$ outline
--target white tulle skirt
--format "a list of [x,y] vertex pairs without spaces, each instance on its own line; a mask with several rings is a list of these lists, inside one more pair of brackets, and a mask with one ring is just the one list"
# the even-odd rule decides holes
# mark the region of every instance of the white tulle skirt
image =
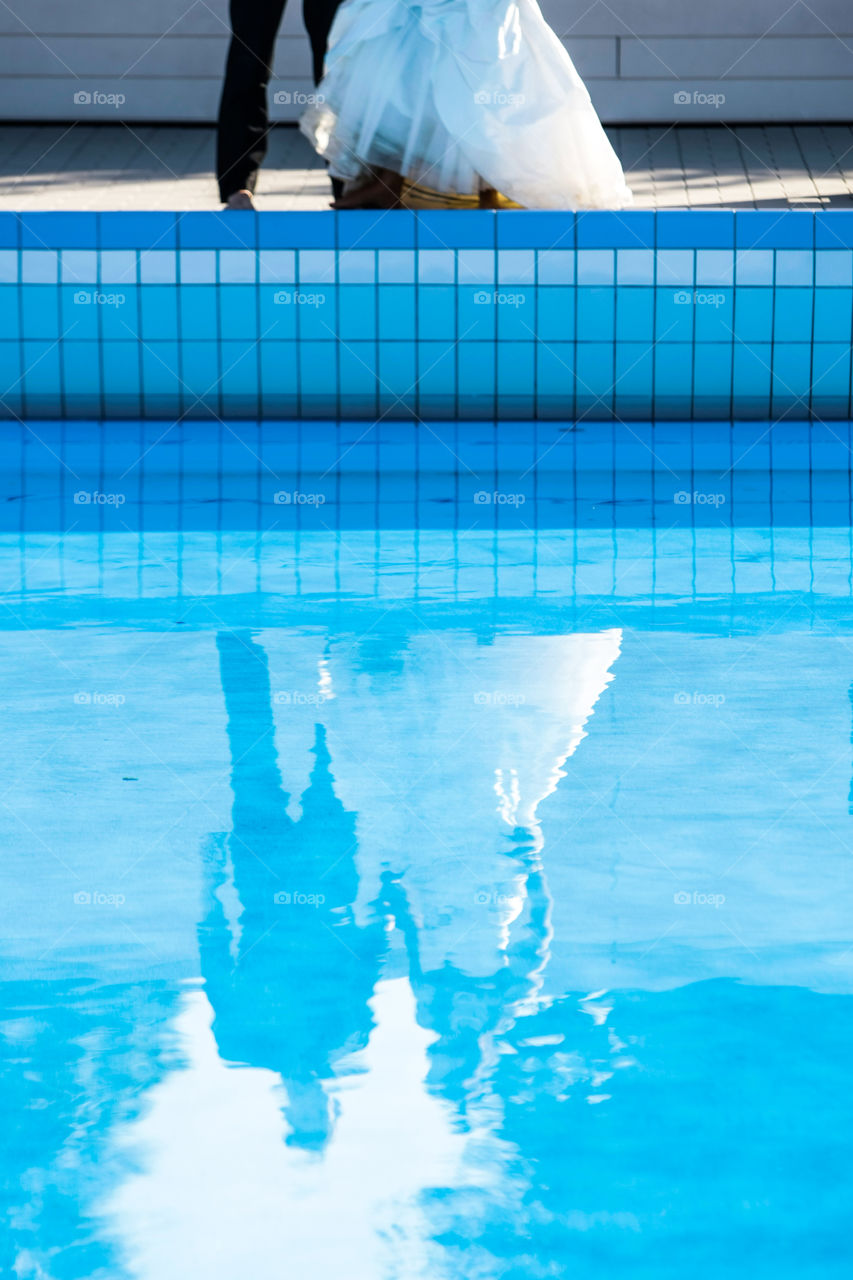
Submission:
[[563,45],[545,21],[535,0],[345,0],[335,19],[318,100],[304,115],[300,126],[337,177],[354,181],[369,167],[386,167],[415,183],[440,191],[471,194],[490,187],[524,207],[535,209],[623,208],[632,201],[619,161],[604,132],[585,87]]

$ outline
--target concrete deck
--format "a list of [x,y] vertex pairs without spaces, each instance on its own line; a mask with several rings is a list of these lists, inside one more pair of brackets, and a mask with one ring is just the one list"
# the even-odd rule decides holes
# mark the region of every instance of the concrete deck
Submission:
[[[626,169],[638,208],[697,208],[848,207],[853,205],[853,128],[847,125],[765,126],[625,126],[608,130]],[[0,209],[206,209],[219,205],[213,176],[214,130],[209,127],[144,126],[121,123],[106,125],[7,125],[0,127]],[[266,209],[320,210],[328,206],[329,188],[323,167],[295,126],[279,126],[273,130],[268,160],[259,185],[259,204]]]

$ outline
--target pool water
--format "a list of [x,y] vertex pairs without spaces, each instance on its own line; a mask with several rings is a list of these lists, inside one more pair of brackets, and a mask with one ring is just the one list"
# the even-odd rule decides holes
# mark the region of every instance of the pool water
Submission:
[[8,1207],[0,1272],[27,1280],[164,1280],[348,1276],[348,1280],[490,1280],[846,1277],[850,1274],[853,824],[853,552],[848,427],[618,428],[356,427],[37,423],[5,433],[0,571],[3,658],[2,1127],[0,1174]]

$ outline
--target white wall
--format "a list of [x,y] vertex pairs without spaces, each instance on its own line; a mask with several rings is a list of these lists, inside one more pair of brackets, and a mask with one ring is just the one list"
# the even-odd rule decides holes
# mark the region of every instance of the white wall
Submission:
[[[853,120],[853,7],[848,0],[631,0],[543,0],[544,13],[568,46],[603,118],[608,122],[647,121]],[[228,38],[226,0],[151,0],[129,5],[116,0],[4,0],[0,7],[0,119],[213,121]],[[300,0],[290,0],[276,54],[277,91],[295,97],[311,90],[308,48],[302,29]],[[274,103],[274,117],[293,120],[301,112],[297,101]],[[120,104],[74,99],[80,94],[124,96]]]

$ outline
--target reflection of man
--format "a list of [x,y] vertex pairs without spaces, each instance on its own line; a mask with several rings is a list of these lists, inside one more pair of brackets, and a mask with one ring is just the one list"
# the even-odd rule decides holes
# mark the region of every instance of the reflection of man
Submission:
[[250,633],[222,633],[218,638],[221,677],[227,712],[233,796],[232,831],[213,848],[207,915],[201,930],[202,972],[215,1017],[213,1029],[221,1058],[279,1072],[286,1087],[290,1145],[321,1149],[329,1137],[330,1117],[323,1081],[333,1075],[336,1060],[366,1044],[373,1023],[368,1003],[376,983],[385,942],[381,921],[360,929],[350,910],[357,893],[355,818],[337,800],[322,726],[315,726],[314,766],[309,786],[302,796],[300,821],[290,818],[275,745],[271,690],[266,654]]
[[[217,169],[220,197],[229,209],[251,209],[259,169],[265,157],[270,126],[268,113],[267,88],[272,71],[275,42],[284,11],[285,0],[230,0],[230,14],[232,33],[220,106],[218,128]],[[303,17],[311,44],[315,85],[321,80],[329,32],[340,0],[303,0]]]

